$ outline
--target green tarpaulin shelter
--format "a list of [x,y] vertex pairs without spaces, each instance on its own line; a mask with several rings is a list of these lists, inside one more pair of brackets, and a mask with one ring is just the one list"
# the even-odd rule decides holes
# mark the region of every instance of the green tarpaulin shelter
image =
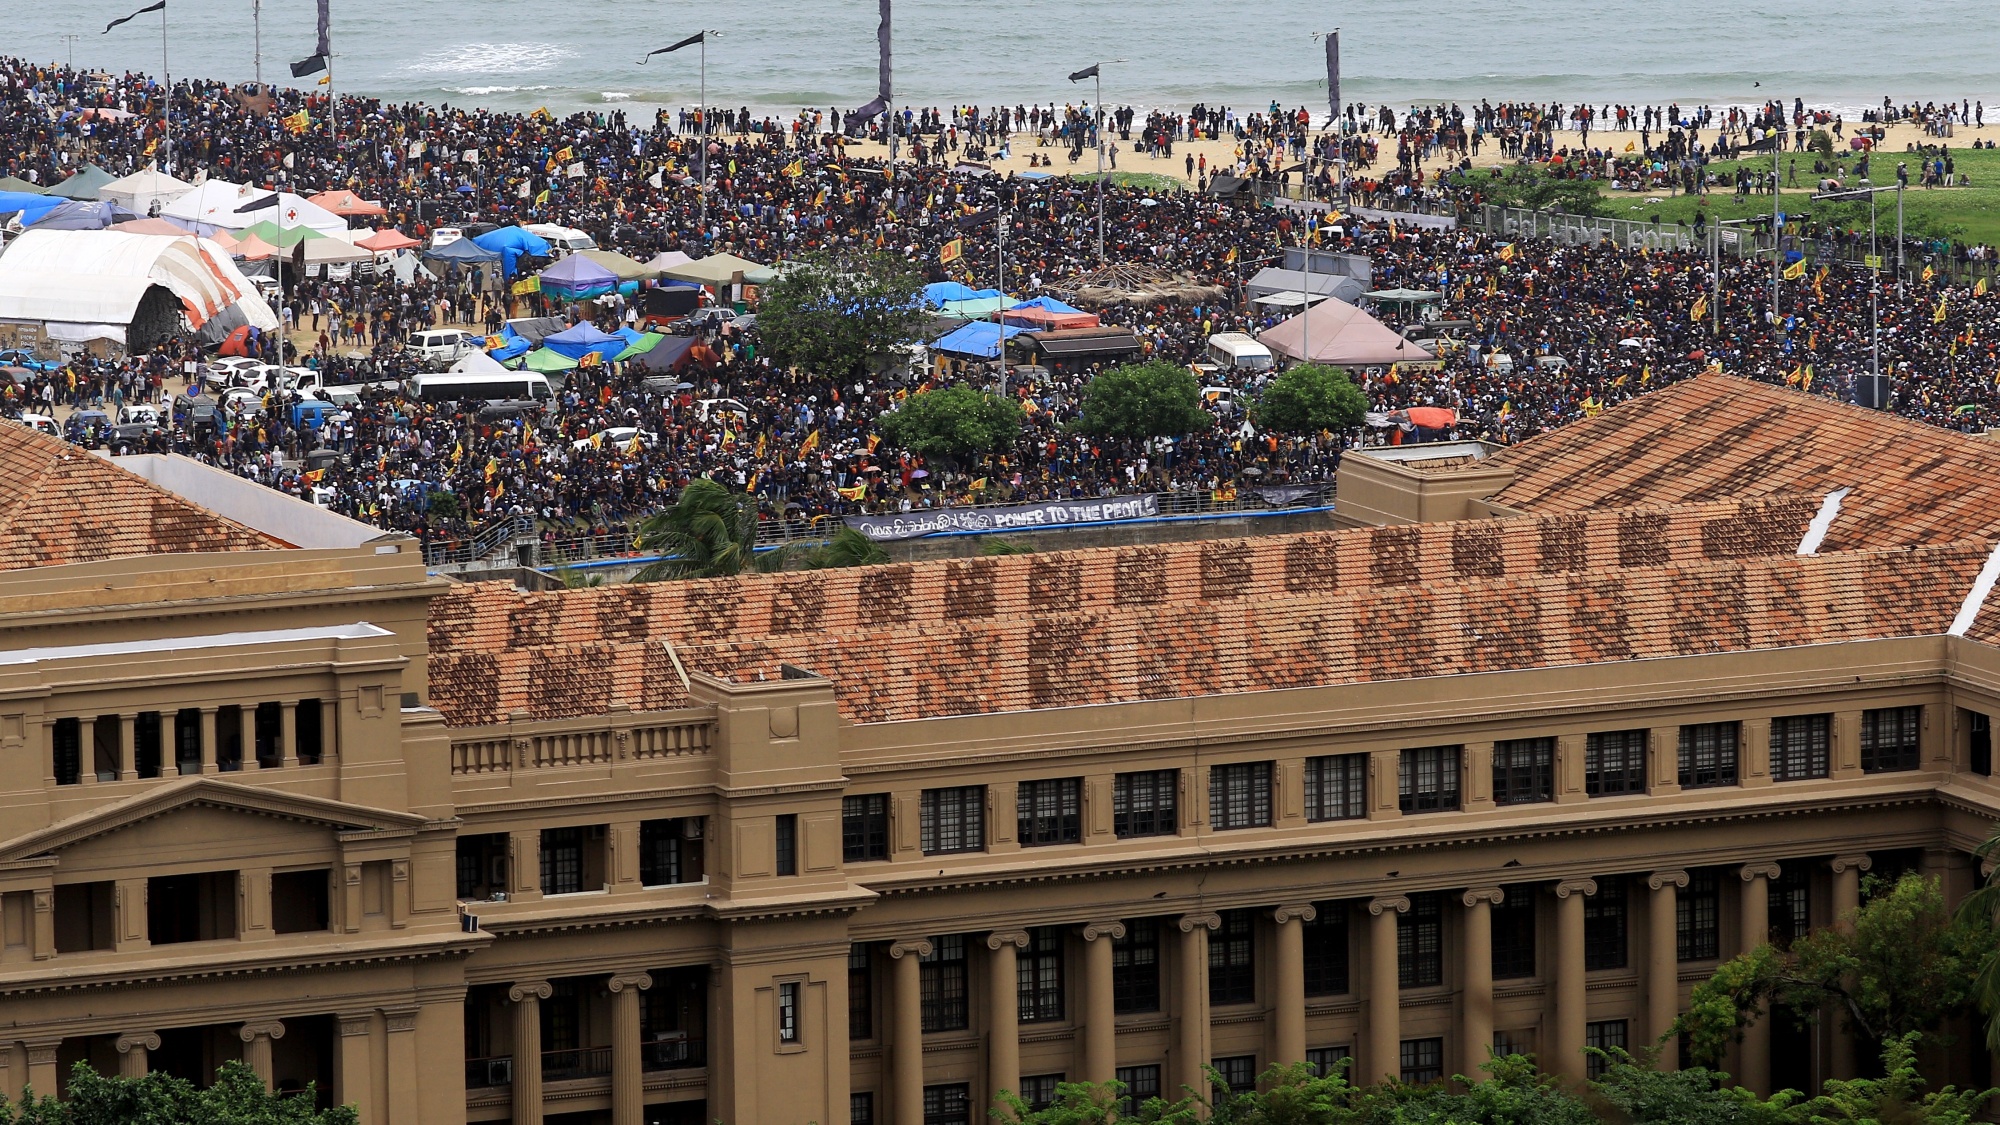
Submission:
[[614,362],[620,362],[649,352],[659,345],[665,337],[659,333],[649,332],[641,335],[638,340],[612,358]]
[[325,234],[312,228],[300,226],[281,229],[276,223],[266,220],[238,232],[238,237],[253,235],[269,245],[289,250],[303,241],[328,238]]
[[577,365],[576,361],[559,353],[546,348],[539,348],[527,354],[523,363],[525,369],[545,374],[568,371],[574,369]]

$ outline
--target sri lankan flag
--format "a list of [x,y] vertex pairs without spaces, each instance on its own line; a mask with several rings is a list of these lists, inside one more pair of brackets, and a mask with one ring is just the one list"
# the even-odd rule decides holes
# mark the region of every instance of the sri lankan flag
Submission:
[[1807,270],[1806,261],[1802,258],[1788,265],[1783,272],[1783,277],[1787,280],[1798,280],[1805,276]]
[[962,239],[953,239],[945,244],[940,250],[939,259],[941,264],[948,264],[957,260],[961,257],[963,252]]
[[1692,322],[1698,322],[1706,316],[1708,309],[1708,299],[1705,295],[1697,298],[1690,310],[1690,318]]

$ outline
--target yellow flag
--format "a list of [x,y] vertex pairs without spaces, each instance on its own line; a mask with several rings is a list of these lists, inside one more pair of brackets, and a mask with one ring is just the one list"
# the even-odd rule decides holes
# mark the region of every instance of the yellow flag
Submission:
[[817,448],[820,442],[820,431],[816,429],[809,434],[805,440],[801,443],[800,450],[801,454],[809,452]]
[[636,433],[625,446],[624,451],[627,455],[635,455],[641,452],[643,447],[641,436]]
[[332,80],[330,73],[318,80],[317,85],[325,86],[330,84]]
[[785,175],[795,178],[802,175],[804,171],[804,167],[802,159],[795,159],[792,163],[786,166],[784,170]]
[[859,502],[865,497],[867,485],[856,485],[855,486],[835,489],[844,500],[851,502]]
[[1632,152],[1636,150],[1636,142],[1628,142],[1624,149],[1625,152]]
[[1974,296],[1984,296],[1988,291],[1989,286],[1987,278],[1981,278],[1976,283],[1973,290]]
[[1516,254],[1516,248],[1514,244],[1510,243],[1500,248],[1498,256],[1501,261],[1511,262],[1514,258]]
[[1706,316],[1708,309],[1708,300],[1705,295],[1697,298],[1690,311],[1690,320],[1697,322]]
[[544,189],[535,197],[535,205],[540,206],[547,203],[550,193],[548,189]]
[[1933,323],[1941,323],[1946,319],[1947,313],[1947,302],[1946,298],[1941,296],[1932,316]]
[[1802,258],[1786,267],[1782,274],[1786,280],[1796,280],[1804,277],[1807,269],[1805,260]]
[[959,259],[962,254],[962,239],[952,239],[941,248],[939,256],[941,264],[948,264]]

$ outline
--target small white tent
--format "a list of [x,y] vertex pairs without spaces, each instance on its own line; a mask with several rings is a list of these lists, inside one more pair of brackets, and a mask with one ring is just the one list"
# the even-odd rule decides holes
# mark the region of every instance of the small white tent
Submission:
[[155,203],[162,207],[193,190],[194,186],[157,169],[149,167],[105,185],[99,189],[97,197],[142,217],[151,215]]

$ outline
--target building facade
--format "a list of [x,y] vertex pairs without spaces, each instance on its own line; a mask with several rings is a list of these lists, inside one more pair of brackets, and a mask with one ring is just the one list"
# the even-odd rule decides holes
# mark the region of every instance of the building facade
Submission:
[[[1205,1066],[1242,1086],[1274,1062],[1350,1063],[1357,1078],[1470,1075],[1492,1050],[1534,1052],[1551,1071],[1587,1076],[1587,1047],[1653,1045],[1717,963],[1754,944],[1841,923],[1869,874],[1922,870],[1962,897],[2000,806],[1988,719],[1999,710],[2000,447],[1736,380],[1700,379],[1519,447],[1352,460],[1342,479],[1349,531],[535,594],[429,578],[413,545],[163,457],[116,468],[34,435],[0,434],[0,468],[16,497],[0,519],[0,814],[0,1091],[59,1091],[71,1064],[201,1077],[240,1058],[281,1089],[312,1083],[374,1125],[491,1121],[974,1124],[1002,1088],[1044,1099],[1058,1080],[1120,1080],[1139,1095],[1204,1085]],[[1865,1067],[1837,1018],[1780,1012],[1753,1025],[1729,1066],[1752,1087],[1804,1086]],[[1971,1039],[1933,1061],[1939,1080],[1985,1079],[1991,1067]]]

